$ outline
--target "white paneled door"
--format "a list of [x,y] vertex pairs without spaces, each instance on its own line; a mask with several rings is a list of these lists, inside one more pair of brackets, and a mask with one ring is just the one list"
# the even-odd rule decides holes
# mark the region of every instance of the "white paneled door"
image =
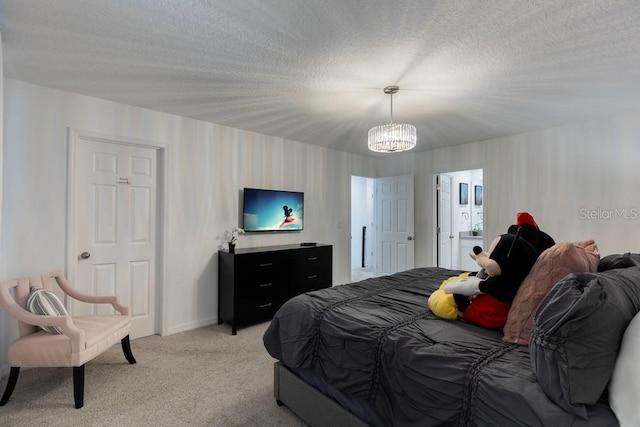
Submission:
[[[131,308],[132,320],[131,339],[156,334],[155,304],[156,198],[157,189],[156,172],[156,150],[151,148],[80,138],[75,147],[75,171],[74,175],[75,201],[75,253],[74,285],[81,291],[93,294],[116,294]],[[74,303],[71,311],[76,315],[87,314],[95,308]],[[109,305],[99,305],[101,311],[113,312]]]
[[414,267],[414,189],[413,176],[397,176],[376,179],[376,190],[375,194],[376,204],[375,212],[377,233],[376,249],[376,276],[385,275],[407,270]]

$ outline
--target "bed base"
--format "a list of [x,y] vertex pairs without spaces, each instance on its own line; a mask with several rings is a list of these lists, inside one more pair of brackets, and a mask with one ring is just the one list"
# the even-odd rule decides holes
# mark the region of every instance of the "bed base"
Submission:
[[285,405],[310,426],[354,427],[369,427],[369,425],[351,412],[303,380],[280,362],[275,362],[274,367],[274,396],[278,405]]

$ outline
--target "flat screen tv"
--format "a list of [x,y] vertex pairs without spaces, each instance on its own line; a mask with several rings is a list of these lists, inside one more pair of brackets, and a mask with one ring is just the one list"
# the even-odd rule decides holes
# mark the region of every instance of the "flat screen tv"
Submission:
[[245,232],[264,232],[287,231],[298,231],[303,229],[304,219],[304,193],[300,192],[273,190],[249,188],[244,188],[243,195],[243,228]]

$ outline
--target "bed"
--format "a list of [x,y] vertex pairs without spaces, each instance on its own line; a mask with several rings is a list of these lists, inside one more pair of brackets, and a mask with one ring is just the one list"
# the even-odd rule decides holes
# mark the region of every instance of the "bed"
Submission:
[[[461,271],[428,267],[307,293],[289,300],[275,315],[264,335],[264,346],[277,361],[274,368],[274,394],[279,404],[285,404],[311,425],[433,426],[438,425],[483,426],[509,425],[618,426],[619,422],[609,404],[606,388],[626,326],[640,309],[640,257],[624,254],[608,260],[609,271],[570,274],[553,287],[538,310],[530,346],[503,341],[503,332],[435,317],[427,307],[427,298],[447,278],[458,275]],[[599,325],[601,332],[572,337],[576,329],[588,324],[584,314],[592,304],[589,325]],[[602,357],[593,350],[592,338],[609,347]],[[573,357],[586,349],[595,356],[592,362]],[[611,311],[619,313],[614,322],[609,321]],[[602,370],[602,358],[611,366]],[[588,390],[576,390],[586,381]]]

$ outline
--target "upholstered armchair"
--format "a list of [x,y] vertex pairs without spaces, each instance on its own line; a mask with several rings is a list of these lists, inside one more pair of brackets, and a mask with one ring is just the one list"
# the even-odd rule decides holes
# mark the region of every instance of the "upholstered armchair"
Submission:
[[[80,293],[71,287],[61,271],[57,271],[46,275],[11,280],[0,283],[0,304],[18,323],[19,337],[7,348],[7,361],[11,369],[6,389],[0,401],[0,406],[4,406],[12,395],[21,367],[73,367],[74,398],[76,409],[84,405],[84,365],[120,341],[125,357],[130,364],[136,363],[129,344],[130,319],[129,308],[121,303],[117,296],[91,296]],[[53,279],[67,296],[76,300],[94,304],[110,304],[117,313],[105,315],[69,316],[58,298],[51,291]]]

